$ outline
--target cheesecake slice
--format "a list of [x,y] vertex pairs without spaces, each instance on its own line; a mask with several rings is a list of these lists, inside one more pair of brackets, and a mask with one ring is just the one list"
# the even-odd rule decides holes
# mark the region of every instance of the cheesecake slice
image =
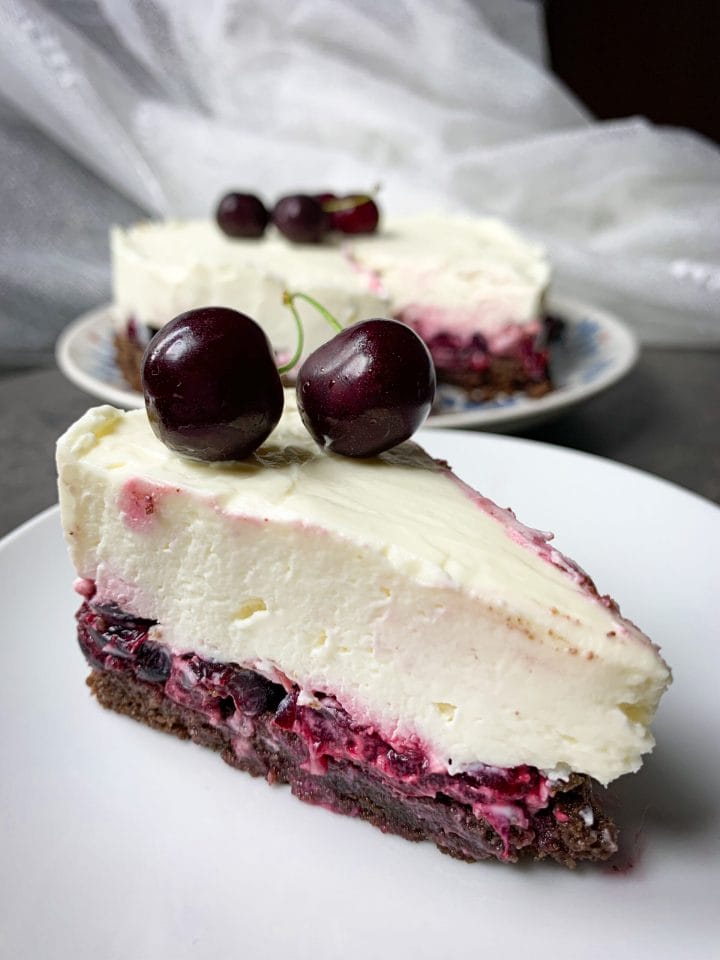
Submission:
[[616,829],[601,808],[596,787],[637,769],[654,743],[649,726],[670,675],[656,648],[577,565],[550,546],[548,535],[526,528],[410,441],[368,461],[328,456],[310,439],[288,393],[283,418],[266,443],[244,462],[216,464],[186,460],[155,438],[144,411],[124,412],[105,406],[90,410],[59,439],[57,456],[63,525],[83,600],[77,616],[79,643],[92,669],[89,684],[101,704],[219,751],[227,763],[274,782],[287,782],[299,798],[357,817],[413,840],[430,839],[443,851],[465,860],[549,857],[566,864],[609,857],[616,848]]
[[[203,305],[229,306],[258,319],[270,339],[281,364],[293,355],[297,341],[294,323],[283,303],[283,290],[301,290],[323,304],[343,326],[372,317],[393,317],[411,325],[428,344],[441,383],[457,386],[479,401],[499,393],[523,390],[537,396],[551,388],[545,299],[550,280],[550,266],[545,252],[496,219],[428,215],[390,219],[378,235],[343,237],[331,236],[321,244],[292,244],[271,227],[261,240],[229,238],[211,221],[145,222],[111,232],[113,291],[116,318],[115,341],[119,365],[131,385],[140,390],[140,362],[149,337],[175,315]],[[333,335],[333,329],[308,304],[298,303],[305,331],[305,356]]]

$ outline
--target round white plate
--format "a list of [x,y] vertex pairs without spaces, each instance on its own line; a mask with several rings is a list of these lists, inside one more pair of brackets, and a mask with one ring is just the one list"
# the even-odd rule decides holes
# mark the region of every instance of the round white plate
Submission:
[[[563,339],[551,346],[551,370],[556,389],[540,398],[532,398],[520,393],[502,396],[482,404],[471,403],[460,389],[446,386],[439,387],[439,409],[429,418],[428,427],[472,427],[494,430],[520,429],[550,418],[607,388],[627,374],[637,360],[638,346],[633,334],[615,317],[607,312],[575,300],[556,298],[551,303],[552,312],[566,319],[567,326]],[[60,369],[73,383],[97,398],[125,408],[133,408],[143,406],[142,395],[128,387],[115,361],[112,339],[113,307],[106,305],[82,316],[68,326],[57,342],[56,357]]]
[[720,509],[665,482],[587,455],[511,438],[426,431],[423,440],[433,454],[450,460],[464,477],[533,526],[556,530],[558,546],[576,557],[660,645],[674,670],[675,683],[662,702],[655,726],[658,746],[638,774],[622,779],[614,791],[631,861],[567,870],[552,864],[463,864],[441,854],[431,844],[410,844],[357,821],[300,803],[286,788],[272,787],[229,768],[212,752],[158,733],[98,707],[83,683],[87,670],[74,640],[73,613],[77,603],[56,509],[43,513],[0,544],[0,598],[2,605],[2,668],[0,672],[0,940],[3,956],[32,960],[93,958],[168,958],[267,957],[358,960],[367,958],[508,957],[655,960],[660,957],[708,960],[717,948],[720,766],[717,761],[720,697],[718,588]]

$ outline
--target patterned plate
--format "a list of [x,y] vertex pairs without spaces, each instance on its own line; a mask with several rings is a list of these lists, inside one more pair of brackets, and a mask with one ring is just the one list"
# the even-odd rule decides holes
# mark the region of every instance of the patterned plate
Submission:
[[[551,368],[556,389],[542,397],[532,398],[522,394],[506,395],[484,403],[473,403],[457,388],[443,386],[439,388],[439,406],[426,425],[430,427],[470,427],[500,431],[517,430],[553,417],[614,384],[632,368],[638,356],[638,345],[632,333],[613,315],[576,300],[554,298],[550,310],[565,319],[566,327],[562,341],[553,345]],[[126,408],[140,407],[144,402],[142,396],[127,386],[115,361],[112,340],[113,308],[107,305],[83,315],[66,328],[57,343],[56,358],[61,371],[75,384],[98,399]]]

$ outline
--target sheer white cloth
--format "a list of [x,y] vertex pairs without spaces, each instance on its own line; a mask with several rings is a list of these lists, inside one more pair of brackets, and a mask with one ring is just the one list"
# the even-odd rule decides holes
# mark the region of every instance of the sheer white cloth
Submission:
[[127,222],[141,215],[207,215],[220,193],[231,187],[256,190],[268,199],[299,189],[368,189],[380,181],[383,208],[393,214],[428,208],[499,214],[548,246],[556,268],[556,289],[614,308],[650,343],[720,345],[720,149],[690,132],[657,128],[640,119],[596,124],[543,66],[543,39],[537,6],[517,0],[265,0],[0,0],[0,254],[0,356],[8,363],[46,356],[56,333],[73,314],[108,297],[107,227],[112,220]]

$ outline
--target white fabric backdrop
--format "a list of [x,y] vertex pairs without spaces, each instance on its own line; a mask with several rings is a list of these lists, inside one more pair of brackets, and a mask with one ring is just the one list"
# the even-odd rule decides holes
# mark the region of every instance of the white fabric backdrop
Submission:
[[253,188],[269,199],[296,189],[366,189],[381,181],[383,209],[394,214],[429,207],[501,215],[549,246],[556,267],[557,289],[606,305],[627,319],[648,343],[720,345],[720,151],[703,138],[685,131],[659,129],[640,119],[596,124],[543,66],[544,44],[538,7],[520,0],[265,0],[0,0],[0,285],[0,355],[7,364],[47,357],[54,336],[74,313],[108,297],[107,223],[128,222],[140,215],[205,215],[227,187]]

